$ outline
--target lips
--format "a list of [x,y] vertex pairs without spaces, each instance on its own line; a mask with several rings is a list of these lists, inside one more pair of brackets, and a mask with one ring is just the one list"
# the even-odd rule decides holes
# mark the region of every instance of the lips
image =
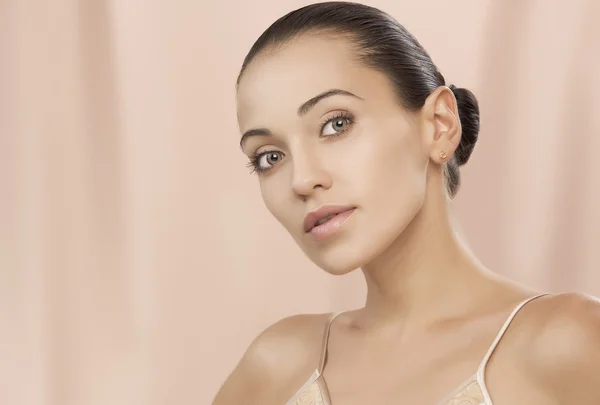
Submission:
[[316,226],[330,219],[339,214],[346,212],[355,208],[356,207],[350,206],[325,205],[327,206],[323,206],[317,210],[307,214],[304,220],[304,231],[309,232]]

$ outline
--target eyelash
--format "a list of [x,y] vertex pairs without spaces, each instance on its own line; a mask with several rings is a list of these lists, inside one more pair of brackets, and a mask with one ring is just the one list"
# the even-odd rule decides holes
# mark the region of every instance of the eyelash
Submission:
[[254,156],[250,157],[250,161],[247,163],[247,167],[251,170],[251,174],[258,173],[256,174],[261,174],[269,170],[270,170],[270,168],[266,169],[264,169],[259,166],[259,162],[262,157],[262,156],[266,155],[270,153],[282,153],[276,150],[269,150],[267,151],[262,152],[259,154],[255,154]]
[[[347,121],[348,125],[346,129],[331,135],[327,135],[324,137],[336,137],[341,135],[349,130],[354,123],[354,117],[351,113],[347,112],[337,112],[336,115],[329,117],[323,121],[319,127],[319,134],[321,134],[326,125],[338,119],[343,118]],[[272,153],[282,153],[277,150],[268,150],[250,157],[249,163],[248,161],[247,167],[251,170],[251,174],[255,173],[260,174],[264,173],[270,170],[271,168],[264,169],[259,166],[260,159],[265,155]]]

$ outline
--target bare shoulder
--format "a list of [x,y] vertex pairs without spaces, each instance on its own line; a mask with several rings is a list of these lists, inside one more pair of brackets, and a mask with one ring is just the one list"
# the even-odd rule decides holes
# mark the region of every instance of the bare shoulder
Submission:
[[322,337],[330,314],[308,314],[287,317],[268,327],[253,340],[235,368],[216,395],[213,405],[236,405],[242,403],[271,405],[283,405],[310,376],[317,367],[320,356]]
[[578,293],[565,293],[545,297],[532,304],[527,320],[530,325],[529,354],[527,358],[532,371],[544,388],[554,391],[555,395],[568,403],[587,404],[595,404],[600,403],[600,346],[600,300],[589,295]]
[[588,362],[595,355],[600,356],[600,300],[589,295],[578,293],[566,293],[548,296],[532,307],[531,316],[537,335],[535,345],[537,354],[541,356],[540,360],[547,358],[554,363],[559,360],[563,362]]

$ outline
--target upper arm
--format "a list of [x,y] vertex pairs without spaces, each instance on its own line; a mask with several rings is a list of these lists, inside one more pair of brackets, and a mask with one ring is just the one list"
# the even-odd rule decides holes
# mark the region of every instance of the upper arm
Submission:
[[543,385],[557,397],[563,403],[576,403],[582,405],[600,404],[600,300],[583,294],[569,294],[557,295],[551,298],[545,308],[546,313],[537,338],[533,343],[534,347],[532,351],[535,371]]
[[269,386],[269,382],[272,377],[271,373],[264,361],[257,352],[252,344],[245,353],[219,390],[214,400],[213,405],[231,405],[245,403],[261,403],[265,394],[265,388]]
[[323,316],[317,315],[298,315],[285,318],[271,326],[261,333],[250,345],[243,356],[218,392],[212,405],[236,405],[240,404],[283,405],[288,399],[303,382],[302,378],[308,378],[317,364],[320,351],[321,334],[323,329]]

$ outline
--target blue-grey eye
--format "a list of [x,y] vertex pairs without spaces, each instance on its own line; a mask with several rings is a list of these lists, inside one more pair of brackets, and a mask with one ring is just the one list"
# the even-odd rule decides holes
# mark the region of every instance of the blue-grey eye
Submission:
[[259,168],[263,170],[268,169],[276,164],[282,159],[282,155],[281,152],[278,152],[274,151],[272,152],[268,152],[259,157],[258,164]]
[[335,135],[344,132],[350,124],[350,119],[343,117],[340,117],[329,120],[324,126],[322,131],[322,135],[326,136]]

